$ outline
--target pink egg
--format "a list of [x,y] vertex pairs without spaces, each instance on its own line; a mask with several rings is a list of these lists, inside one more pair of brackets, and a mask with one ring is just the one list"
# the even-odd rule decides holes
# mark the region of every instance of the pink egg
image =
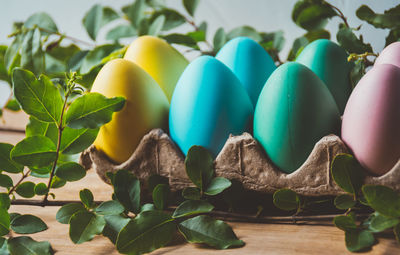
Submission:
[[352,151],[358,160],[367,170],[376,175],[382,175],[389,171],[398,161],[400,157],[400,68],[396,66],[388,64],[380,64],[374,66],[359,82],[348,100],[343,117],[342,128],[342,139]]
[[383,50],[378,57],[375,62],[375,66],[381,64],[391,64],[396,66],[400,68],[400,42],[396,42],[392,43],[383,49]]

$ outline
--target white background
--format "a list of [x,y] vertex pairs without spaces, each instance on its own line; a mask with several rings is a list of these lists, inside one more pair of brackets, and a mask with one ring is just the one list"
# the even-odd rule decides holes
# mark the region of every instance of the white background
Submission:
[[[306,32],[295,25],[291,19],[291,11],[296,1],[290,0],[201,0],[195,16],[196,24],[204,20],[208,21],[208,40],[212,42],[212,37],[216,29],[222,27],[227,31],[235,27],[243,25],[251,25],[259,31],[269,32],[283,29],[286,40],[284,49],[281,55],[281,59],[285,59],[294,39]],[[129,0],[56,0],[0,0],[0,44],[10,44],[12,40],[6,37],[11,31],[13,21],[23,21],[33,13],[41,11],[49,13],[55,21],[60,31],[69,35],[87,41],[91,41],[82,25],[82,19],[87,11],[96,3],[109,6],[119,11],[120,7],[133,2]],[[400,3],[400,0],[329,0],[330,3],[338,7],[348,18],[349,26],[356,27],[362,23],[355,15],[356,9],[363,4],[367,4],[375,11],[380,13]],[[384,46],[388,30],[376,29],[368,24],[364,24],[360,31],[364,36],[365,41],[371,43],[375,51],[381,51]],[[333,35],[331,39],[336,41],[335,36],[340,19],[335,17],[329,23],[327,28]],[[180,0],[166,0],[167,5],[184,13]],[[0,83],[0,107],[8,93],[6,87]],[[104,35],[107,27],[100,32],[98,39],[99,44],[104,43]],[[183,26],[180,30],[185,31],[188,27]]]

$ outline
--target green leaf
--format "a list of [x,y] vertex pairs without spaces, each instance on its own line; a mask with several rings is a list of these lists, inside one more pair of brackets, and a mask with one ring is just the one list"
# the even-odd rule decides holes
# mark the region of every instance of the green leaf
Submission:
[[206,201],[200,200],[187,200],[182,203],[177,207],[172,216],[174,218],[180,218],[190,216],[197,214],[206,213],[211,212],[214,208],[215,207]]
[[54,176],[51,184],[51,188],[55,189],[63,187],[66,183],[66,181],[61,179],[56,176]]
[[0,209],[3,208],[7,210],[9,209],[11,202],[11,201],[8,194],[6,193],[0,193]]
[[369,44],[364,43],[361,35],[359,39],[353,32],[352,29],[345,26],[342,26],[337,33],[336,38],[339,43],[347,52],[361,54],[367,52],[373,52],[372,49],[371,45]]
[[199,189],[195,187],[186,187],[182,192],[182,196],[186,199],[196,200],[200,200],[201,196],[201,194],[200,189]]
[[44,183],[39,183],[35,185],[34,191],[36,195],[44,195],[48,192],[47,185]]
[[366,72],[366,68],[364,60],[360,59],[356,61],[354,66],[351,70],[350,75],[350,80],[353,88],[357,85],[360,79],[364,76]]
[[9,233],[10,223],[10,217],[7,211],[8,210],[3,207],[1,207],[0,210],[0,236],[3,236]]
[[118,201],[114,200],[109,200],[111,201],[106,201],[102,203],[97,207],[96,206],[95,211],[97,214],[104,215],[118,215],[124,212],[124,208]]
[[[60,151],[65,154],[74,154],[79,153],[90,146],[96,138],[99,131],[99,129],[85,129],[87,128],[79,129],[75,129],[68,127],[64,127],[62,135],[60,147]],[[29,122],[26,128],[26,136],[33,136],[38,135],[45,136],[49,138],[56,144],[58,139],[58,130],[56,125],[52,123],[48,123],[39,121],[34,117],[30,116]]]
[[5,106],[6,109],[17,112],[17,111],[21,110],[21,108],[17,101],[14,99],[10,99],[12,100],[9,100]]
[[394,234],[396,239],[399,244],[400,242],[400,224],[397,224],[393,229]]
[[333,221],[334,225],[338,228],[344,231],[353,230],[357,229],[357,226],[354,219],[353,215],[349,215],[345,216],[343,215],[339,215],[341,216],[336,216]]
[[276,191],[273,195],[273,201],[274,205],[280,209],[288,211],[299,209],[301,201],[300,198],[297,194],[297,193],[289,189],[281,189]]
[[140,23],[144,16],[144,12],[146,7],[145,1],[143,0],[135,0],[132,5],[130,5],[127,9],[126,14],[129,20],[131,21],[132,25],[136,28],[138,28]]
[[65,117],[66,123],[69,127],[78,129],[83,128],[97,128],[110,121],[113,113],[122,109],[125,103],[125,99],[122,97],[107,98],[99,93],[88,93],[83,96],[76,99],[70,106],[67,112]]
[[155,204],[147,203],[142,206],[141,207],[140,212],[155,210],[157,210],[155,206],[153,205]]
[[[3,80],[8,82],[11,83],[8,75],[8,71],[6,65],[5,57],[8,47],[9,46],[4,45],[0,45],[0,80]],[[0,246],[1,248],[1,244]]]
[[200,1],[198,0],[183,0],[183,4],[186,10],[190,15],[190,16],[194,16],[195,11]]
[[389,45],[394,42],[400,41],[400,28],[396,29],[394,29],[390,30],[390,31],[387,37],[386,36],[385,47]]
[[21,196],[25,198],[32,198],[35,194],[34,190],[35,186],[35,183],[28,181],[26,182],[24,182],[18,185],[16,189],[16,193]]
[[215,32],[213,40],[214,51],[217,52],[225,45],[227,38],[226,40],[226,36],[225,32],[223,28],[217,28],[219,29]]
[[80,203],[71,203],[63,206],[58,210],[56,216],[56,220],[60,223],[64,224],[68,224],[72,215],[73,215],[78,212],[82,212],[86,211],[86,208]]
[[370,230],[372,230],[374,232],[381,232],[389,228],[391,228],[395,226],[400,223],[400,220],[397,218],[390,218],[385,216],[378,213],[375,213],[372,218],[370,222]]
[[1,174],[0,172],[0,186],[2,187],[9,188],[13,186],[13,180],[7,175]]
[[18,102],[26,113],[35,117],[39,120],[46,122],[59,122],[63,105],[63,101],[59,92],[48,77],[41,75],[37,80],[33,73],[27,70],[16,68],[13,72],[12,76],[14,89],[14,94]]
[[254,28],[247,26],[240,26],[242,27],[238,27],[232,30],[226,34],[227,41],[228,41],[234,38],[244,36],[244,37],[248,37],[256,41],[257,42],[261,41],[262,39],[260,35]]
[[197,42],[201,42],[205,41],[205,36],[206,38],[205,31],[199,30],[197,31],[189,32],[185,35],[187,35],[193,39],[193,40]]
[[370,207],[371,207],[376,211],[385,216],[390,217],[400,217],[400,195],[390,188],[385,186],[377,185],[365,185],[362,187],[362,191]]
[[292,11],[292,20],[299,26],[308,31],[322,29],[327,23],[328,19],[338,15],[337,14],[336,11],[328,4],[323,1],[317,0],[301,0],[296,3]]
[[364,250],[371,247],[375,242],[375,239],[372,233],[367,230],[349,230],[345,232],[345,241],[347,249],[351,252],[355,252]]
[[103,216],[98,216],[92,212],[84,211],[79,211],[71,216],[69,223],[70,224],[69,235],[72,242],[76,244],[84,243],[84,242],[92,240],[94,236],[99,234],[102,232],[105,225],[106,224]]
[[106,40],[111,40],[115,41],[121,38],[128,38],[137,35],[137,31],[136,30],[133,26],[124,24],[123,24],[115,27],[109,31],[108,32],[106,35]]
[[5,67],[8,72],[8,74],[11,74],[12,71],[15,66],[19,65],[21,55],[19,54],[22,42],[22,35],[17,35],[9,47],[8,47],[4,57]]
[[288,57],[289,58],[287,59],[291,61],[296,59],[298,55],[299,55],[306,45],[308,45],[309,41],[308,40],[305,36],[302,36],[298,38],[293,42],[292,48],[289,53]]
[[82,22],[91,39],[96,40],[97,35],[99,31],[103,26],[116,19],[120,16],[112,9],[108,7],[103,7],[98,4],[96,4],[86,13],[84,17]]
[[152,22],[158,17],[162,15],[165,16],[165,21],[162,29],[163,31],[167,31],[177,27],[185,23],[186,21],[185,17],[181,14],[175,10],[166,8],[161,9],[161,10],[154,12],[150,20],[150,22]]
[[168,199],[170,194],[170,189],[168,185],[166,184],[158,184],[154,189],[152,193],[152,196],[154,204],[157,209],[162,210],[166,208],[168,203]]
[[82,189],[79,194],[81,202],[88,208],[92,208],[93,207],[94,199],[92,192],[88,189]]
[[356,14],[358,18],[367,22],[377,28],[383,28],[381,29],[390,28],[399,28],[400,12],[400,4],[395,7],[391,9],[384,12],[384,14],[378,14],[373,11],[373,10],[366,5],[362,5],[357,9]]
[[353,197],[353,196],[347,194],[344,194],[337,196],[334,201],[334,206],[335,204],[336,208],[343,210],[346,210],[354,206],[355,206],[356,202]]
[[226,249],[232,247],[240,247],[245,244],[243,241],[238,239],[230,226],[224,222],[220,220],[216,220],[206,215],[201,215],[189,219],[182,222],[178,225],[179,230],[185,237],[188,242],[193,243],[204,243],[210,246],[214,247],[218,249]]
[[113,184],[114,188],[114,193],[118,201],[129,211],[137,214],[140,210],[140,183],[138,179],[130,173],[125,170],[119,170],[114,176]]
[[[53,33],[58,31],[57,27],[54,21],[53,20],[47,13],[43,12],[39,12],[32,15],[24,22],[24,26],[27,28],[33,28],[37,26],[41,28]],[[47,31],[42,33],[47,34],[49,33]]]
[[150,193],[152,193],[155,187],[159,184],[164,184],[169,185],[169,179],[166,177],[156,174],[154,174],[149,177],[147,181],[147,186]]
[[[82,60],[80,64],[80,74],[88,74],[100,65],[103,64],[102,60],[115,51],[121,48],[121,45],[117,44],[104,44],[106,45],[102,45],[98,46],[86,54]],[[97,76],[97,71],[96,74]]]
[[36,74],[42,74],[45,69],[45,64],[44,53],[42,49],[41,33],[38,27],[36,29],[28,31],[25,35],[21,45],[21,67],[27,69],[32,70]]
[[33,215],[27,214],[23,215],[21,215],[14,218],[11,222],[11,229],[15,232],[19,234],[31,234],[44,231],[48,228],[46,224],[39,218]]
[[214,177],[208,185],[204,192],[205,194],[213,196],[218,194],[222,192],[231,186],[231,182],[227,179],[223,177]]
[[196,186],[202,190],[207,187],[211,180],[214,174],[213,158],[211,154],[208,150],[203,147],[199,146],[192,146],[189,150],[185,159],[185,166],[186,172],[189,178]]
[[24,168],[23,165],[21,165],[10,159],[10,153],[13,148],[13,145],[5,143],[0,143],[0,169],[1,171],[5,171],[11,173],[17,173],[22,172]]
[[124,217],[120,215],[107,215],[103,217],[105,218],[106,224],[102,232],[103,235],[109,238],[112,243],[115,244],[119,233],[128,223],[130,220],[130,218]]
[[86,176],[86,171],[80,164],[73,162],[67,162],[57,166],[55,174],[60,178],[67,181],[71,182],[80,180],[81,179]]
[[330,35],[329,31],[322,29],[318,30],[316,30],[310,31],[308,32],[304,35],[310,43],[318,39],[330,39]]
[[127,224],[119,233],[116,243],[117,250],[121,253],[130,254],[137,254],[148,253],[169,243],[173,236],[176,230],[176,225],[173,219],[169,215],[164,213],[161,211],[146,211],[141,213]]
[[338,154],[333,160],[331,167],[331,173],[334,180],[337,185],[345,191],[352,194],[357,194],[362,186],[364,177],[364,171],[362,167],[358,162],[352,155],[348,154]]
[[260,43],[270,54],[270,55],[274,56],[278,52],[282,50],[285,42],[284,34],[285,33],[281,30],[269,33],[260,33],[261,38],[262,36],[262,40]]
[[148,35],[150,35],[157,36],[161,31],[166,20],[164,15],[161,15],[157,17],[151,24],[148,31]]
[[15,145],[10,154],[12,160],[16,161],[18,163],[28,166],[38,168],[43,167],[48,165],[55,160],[56,154],[56,145],[48,138],[44,136],[32,136],[24,139]]
[[164,39],[170,44],[178,44],[183,45],[189,47],[196,48],[198,47],[196,41],[191,37],[187,35],[174,33],[161,37]]
[[21,236],[17,237],[11,238],[8,241],[8,248],[11,254],[20,255],[50,255],[54,254],[54,253],[51,246],[49,242],[46,241],[38,242],[27,236]]

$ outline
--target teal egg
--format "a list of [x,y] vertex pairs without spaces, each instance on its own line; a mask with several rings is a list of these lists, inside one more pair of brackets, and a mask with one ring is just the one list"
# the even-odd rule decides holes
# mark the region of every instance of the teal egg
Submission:
[[306,46],[297,58],[296,62],[303,64],[312,70],[326,85],[332,94],[338,106],[340,112],[342,115],[347,102],[352,90],[352,86],[350,80],[350,72],[353,66],[353,64],[347,61],[348,56],[345,50],[335,43],[326,39],[319,39]]
[[202,146],[206,148],[215,156],[219,153],[228,138],[230,134],[237,135],[251,130],[254,109],[251,101],[246,91],[238,79],[229,68],[219,61],[212,57],[208,56],[201,56],[188,65],[182,74],[175,88],[171,101],[169,117],[169,127],[170,135],[185,155],[191,146],[196,145]]
[[258,97],[267,79],[276,68],[273,60],[264,48],[252,39],[245,37],[238,37],[231,40],[222,47],[216,56],[216,58],[229,67],[242,83],[249,95],[255,107]]
[[254,136],[260,143],[273,163],[280,168],[283,172],[292,173],[302,165],[311,152],[315,144],[324,136],[330,134],[339,134],[340,126],[341,122],[338,108],[331,94],[327,88],[323,83],[310,69],[303,65],[295,62],[290,62],[280,66],[270,77],[266,83],[260,95],[255,109],[254,118]]

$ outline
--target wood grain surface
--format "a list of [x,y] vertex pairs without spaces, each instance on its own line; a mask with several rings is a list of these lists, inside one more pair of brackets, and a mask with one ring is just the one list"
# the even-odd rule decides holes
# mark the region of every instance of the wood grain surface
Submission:
[[[259,255],[266,254],[353,254],[346,250],[343,232],[335,227],[329,222],[324,222],[320,225],[292,224],[263,224],[230,222],[238,237],[247,243],[243,248],[224,250],[216,250],[200,245],[189,244],[177,239],[171,245],[155,251],[151,254],[157,255],[212,254],[221,255],[228,254],[232,255],[247,254]],[[48,240],[59,255],[69,255],[78,254],[82,255],[101,254],[108,255],[119,254],[107,238],[99,236],[90,242],[78,245],[73,244],[69,239],[68,226],[59,223],[54,219],[59,206],[49,206],[45,207],[20,205],[13,205],[9,212],[14,212],[37,215],[47,223],[49,230],[31,235],[35,240]],[[106,200],[110,199],[112,191],[111,187],[103,183],[94,171],[90,170],[82,180],[70,183],[59,189],[53,190],[57,200],[77,200],[80,189],[87,188],[93,191],[96,200]],[[370,251],[364,254],[383,254],[387,255],[400,254],[400,247],[395,241],[392,233],[386,232],[378,237],[379,243]],[[5,122],[1,122],[0,128],[23,129],[27,122],[27,117],[22,113],[15,114],[6,111],[3,118]],[[0,131],[0,141],[14,144],[24,138],[24,134],[7,131]],[[19,175],[13,178],[18,179]]]

